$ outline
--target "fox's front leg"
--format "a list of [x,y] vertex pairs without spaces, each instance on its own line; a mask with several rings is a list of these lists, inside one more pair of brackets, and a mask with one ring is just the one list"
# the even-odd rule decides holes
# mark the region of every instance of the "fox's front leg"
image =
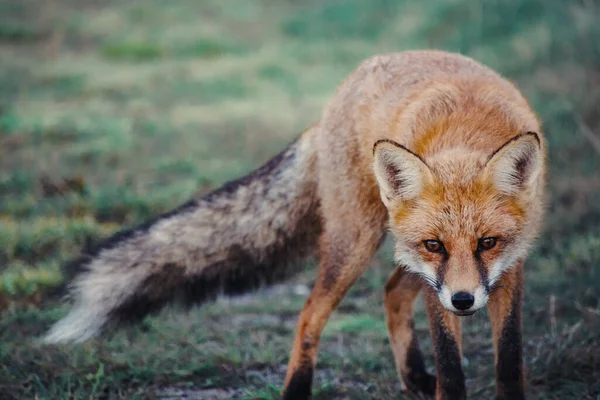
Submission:
[[519,400],[524,399],[524,378],[522,354],[522,323],[521,314],[523,291],[523,262],[520,262],[517,266],[503,274],[499,281],[495,284],[495,288],[489,298],[489,310],[492,328],[495,353],[497,400]]
[[405,266],[400,266],[392,274],[385,285],[385,301],[386,317],[389,336],[392,347],[397,371],[403,388],[411,392],[420,392],[434,396],[436,388],[436,379],[426,372],[424,362],[414,330],[413,318],[414,304],[422,285],[422,279],[416,275],[405,270]]
[[461,323],[460,318],[444,308],[440,302],[438,297],[433,288],[428,285],[424,285],[424,296],[434,350],[437,380],[436,391],[436,400],[459,400],[466,399],[466,392],[464,375],[461,362],[462,358],[461,327]]
[[[318,348],[321,333],[330,315],[356,280],[365,270],[383,235],[382,222],[373,227],[357,224],[353,227],[349,226],[345,229],[326,231],[321,241],[319,274],[311,293],[305,304],[298,320],[296,334],[288,366],[283,396],[284,400],[305,400],[310,398],[313,374],[317,358]],[[359,226],[361,231],[356,231]]]

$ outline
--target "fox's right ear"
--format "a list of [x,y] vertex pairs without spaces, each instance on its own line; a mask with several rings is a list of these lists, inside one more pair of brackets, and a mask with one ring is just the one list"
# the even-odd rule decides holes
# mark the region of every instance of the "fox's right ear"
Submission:
[[391,140],[384,139],[376,142],[373,149],[374,159],[374,172],[380,189],[382,200],[386,206],[395,201],[404,201],[416,198],[422,191],[425,184],[433,181],[433,176],[429,168],[421,158],[403,146]]

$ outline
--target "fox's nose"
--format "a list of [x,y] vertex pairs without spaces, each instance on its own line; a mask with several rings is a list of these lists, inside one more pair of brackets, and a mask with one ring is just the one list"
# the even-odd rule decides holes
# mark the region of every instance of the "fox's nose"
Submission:
[[474,296],[468,292],[462,291],[454,294],[451,298],[452,305],[457,309],[462,311],[468,309],[473,306],[474,302]]

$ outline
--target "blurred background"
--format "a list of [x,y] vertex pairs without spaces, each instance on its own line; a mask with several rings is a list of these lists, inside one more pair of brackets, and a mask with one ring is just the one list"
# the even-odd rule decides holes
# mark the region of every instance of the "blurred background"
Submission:
[[[316,119],[339,83],[365,58],[377,53],[422,48],[440,48],[473,56],[518,83],[543,120],[550,147],[550,201],[545,230],[528,264],[523,324],[529,399],[598,399],[600,387],[600,3],[592,0],[431,0],[304,0],[204,0],[200,1],[118,0],[0,0],[0,399],[132,399],[137,398],[278,399],[298,315],[315,274],[312,266],[286,284],[233,300],[224,299],[190,312],[168,310],[134,327],[118,330],[78,347],[40,347],[34,340],[67,310],[49,294],[62,280],[61,266],[85,248],[123,227],[139,223],[261,165]],[[315,399],[401,399],[385,326],[382,302],[382,287],[393,267],[389,243],[332,317],[324,333],[314,387]],[[470,398],[492,399],[494,391],[493,357],[488,318],[482,311],[464,321],[464,364]],[[433,367],[426,321],[421,306],[416,315],[416,326],[429,366]]]

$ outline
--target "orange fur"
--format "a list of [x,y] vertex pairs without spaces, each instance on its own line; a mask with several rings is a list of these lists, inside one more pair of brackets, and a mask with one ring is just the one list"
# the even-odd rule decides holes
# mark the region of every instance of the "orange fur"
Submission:
[[[434,341],[456,349],[454,357],[436,351],[437,398],[463,398],[465,394],[460,360],[452,359],[461,355],[460,323],[452,296],[458,292],[475,293],[474,310],[494,301],[504,301],[494,285],[504,285],[505,275],[513,272],[518,258],[523,259],[537,234],[543,208],[545,144],[538,119],[516,87],[488,68],[466,57],[437,51],[415,51],[374,57],[362,63],[341,85],[325,110],[314,139],[317,161],[318,192],[324,229],[320,239],[320,272],[314,288],[301,314],[286,377],[285,399],[305,398],[309,394],[320,334],[330,314],[350,287],[363,271],[388,228],[396,238],[396,257],[400,266],[387,283],[385,300],[388,326],[398,372],[408,389],[427,391],[431,382],[420,368],[422,363],[411,325],[414,298],[425,281],[426,302]],[[495,325],[495,340],[499,341],[508,314],[490,303]],[[431,253],[422,245],[427,239],[443,242],[445,253]],[[484,251],[480,247],[481,240],[487,237],[497,238],[494,248]],[[452,377],[461,382],[451,385]],[[410,377],[410,372],[416,368],[417,374]]]
[[[523,399],[523,383],[520,322],[523,263],[539,229],[543,208],[546,146],[538,119],[516,87],[492,70],[465,56],[437,51],[412,51],[377,56],[363,62],[339,87],[320,119],[282,152],[255,171],[136,228],[116,234],[79,261],[80,270],[70,285],[75,307],[45,336],[48,343],[83,341],[95,335],[105,324],[141,317],[178,297],[190,303],[207,301],[220,294],[232,295],[283,279],[295,271],[293,262],[311,254],[317,246],[320,265],[317,280],[300,316],[286,376],[284,399],[308,399],[322,331],[331,313],[364,270],[388,231],[395,238],[395,256],[398,267],[386,284],[385,299],[387,325],[398,372],[407,390],[435,393],[438,399],[461,399],[467,396],[461,364],[462,347],[459,315],[467,315],[489,304],[496,352],[497,391],[499,399]],[[423,288],[436,358],[437,381],[426,373],[411,322],[415,297]]]

